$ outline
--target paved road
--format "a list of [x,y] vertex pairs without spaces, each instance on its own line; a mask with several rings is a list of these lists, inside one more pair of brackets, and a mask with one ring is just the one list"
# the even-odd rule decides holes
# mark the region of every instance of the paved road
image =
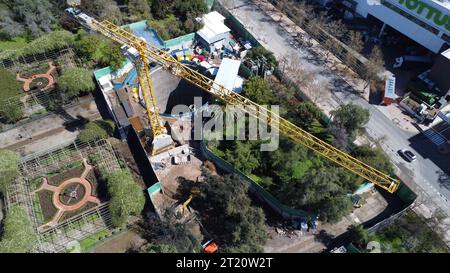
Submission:
[[[382,106],[372,105],[358,94],[364,93],[360,82],[356,83],[350,79],[344,79],[342,75],[338,75],[318,59],[317,55],[311,53],[311,49],[304,46],[295,47],[290,43],[291,39],[288,33],[268,15],[256,6],[252,1],[240,0],[233,1],[221,1],[248,29],[262,45],[273,52],[280,61],[284,57],[297,55],[301,60],[301,65],[312,71],[317,72],[320,80],[327,84],[330,91],[326,99],[318,102],[318,106],[327,113],[341,104],[353,102],[362,106],[370,111],[371,119],[366,127],[368,136],[375,140],[384,137],[381,145],[402,173],[401,177],[410,176],[412,181],[429,195],[426,199],[431,199],[450,216],[450,191],[446,188],[440,186],[438,179],[441,169],[428,158],[424,158],[421,153],[417,152],[418,159],[412,163],[406,163],[397,154],[397,150],[407,147],[421,146],[409,141],[415,134],[398,128],[379,108]],[[427,142],[427,148],[434,149],[433,145]],[[280,16],[274,16],[275,20],[279,20]]]

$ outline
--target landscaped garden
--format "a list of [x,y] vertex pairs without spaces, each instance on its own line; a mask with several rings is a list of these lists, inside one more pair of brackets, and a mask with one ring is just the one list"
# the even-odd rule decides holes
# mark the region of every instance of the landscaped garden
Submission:
[[[54,226],[63,221],[68,219],[96,206],[101,203],[97,189],[97,178],[95,174],[93,166],[88,164],[87,160],[86,159],[71,162],[47,175],[40,176],[30,180],[36,183],[40,180],[41,182],[37,187],[33,193],[38,198],[39,202],[34,202],[35,207],[34,210],[36,215],[40,215],[38,220],[40,220],[39,225],[43,228]],[[37,198],[33,197],[34,201]]]

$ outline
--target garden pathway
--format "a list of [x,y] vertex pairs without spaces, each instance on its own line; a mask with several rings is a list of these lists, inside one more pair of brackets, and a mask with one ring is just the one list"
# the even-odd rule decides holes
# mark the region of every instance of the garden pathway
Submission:
[[[65,211],[73,211],[81,208],[88,202],[99,204],[101,203],[99,199],[92,195],[92,185],[86,178],[88,174],[92,169],[93,167],[87,163],[87,159],[83,159],[84,170],[80,177],[74,178],[69,179],[57,186],[51,185],[48,182],[47,178],[43,178],[43,182],[39,189],[38,189],[32,193],[35,193],[41,190],[46,190],[54,192],[52,201],[54,206],[58,209],[58,211],[53,218],[49,223],[44,224],[44,226],[56,226],[63,215]],[[67,205],[62,202],[60,198],[65,188],[69,185],[75,183],[79,183],[84,187],[85,191],[84,195],[76,204],[72,205]]]
[[47,85],[43,88],[40,89],[45,90],[46,90],[50,88],[54,85],[54,78],[51,74],[56,68],[56,67],[51,60],[48,64],[49,68],[46,73],[42,74],[36,74],[32,76],[29,78],[22,78],[18,72],[16,75],[16,80],[24,82],[23,89],[26,92],[30,91],[30,86],[33,80],[39,78],[46,78],[48,81]]

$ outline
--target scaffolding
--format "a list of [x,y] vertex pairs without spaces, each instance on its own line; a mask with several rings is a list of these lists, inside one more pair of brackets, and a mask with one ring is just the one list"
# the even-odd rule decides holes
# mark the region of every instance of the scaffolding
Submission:
[[37,54],[32,54],[24,56],[19,56],[0,60],[0,67],[10,70],[15,71],[20,71],[34,63],[39,62],[44,63],[50,61],[57,60],[61,56],[69,54],[73,55],[73,62],[78,65],[80,63],[74,52],[74,50],[68,45],[61,48],[50,51]]
[[112,227],[111,222],[111,218],[108,208],[108,202],[103,203],[93,208],[89,209],[59,223],[56,227],[39,228],[40,224],[37,219],[34,206],[32,194],[30,188],[30,181],[37,177],[44,177],[49,173],[53,172],[72,162],[89,158],[90,155],[95,154],[99,155],[96,159],[95,165],[100,168],[104,168],[108,173],[120,170],[121,167],[119,161],[118,156],[109,142],[104,139],[100,139],[87,143],[77,141],[32,154],[22,158],[20,164],[20,175],[11,184],[5,192],[5,200],[6,210],[8,210],[13,206],[19,206],[25,209],[31,219],[33,227],[38,237],[38,243],[33,251],[38,252],[64,252],[69,242],[82,240],[95,233]]
[[[43,90],[35,88],[25,93],[8,98],[0,102],[0,110],[10,106],[14,105],[13,109],[23,109],[24,119],[13,124],[3,123],[0,119],[0,132],[6,131],[21,125],[43,117],[47,115],[51,112],[57,112],[65,108],[77,105],[81,102],[79,98],[73,99],[69,99],[64,96],[64,93],[59,90],[57,86],[55,86],[49,90]],[[4,61],[0,61],[0,66],[19,74],[23,77],[29,77],[34,74],[40,74],[44,69],[47,70],[49,61],[56,61],[59,67],[64,67],[64,68],[81,66],[80,61],[72,48],[67,47],[56,52],[52,52],[45,54],[40,54],[41,59],[35,56],[32,58],[24,58],[19,61],[5,64]],[[92,98],[91,94],[87,95]]]

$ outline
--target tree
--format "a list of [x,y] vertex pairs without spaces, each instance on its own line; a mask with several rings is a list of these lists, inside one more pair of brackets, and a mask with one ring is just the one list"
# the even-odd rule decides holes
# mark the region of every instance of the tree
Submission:
[[107,185],[108,191],[111,197],[109,208],[111,213],[111,221],[114,226],[119,227],[126,224],[128,216],[131,215],[140,213],[143,209],[145,204],[145,198],[141,189],[134,181],[132,176],[128,170],[120,170],[108,175],[107,178]]
[[243,95],[253,101],[261,105],[271,105],[274,99],[272,91],[268,82],[259,76],[251,76],[248,80],[244,82],[243,91]]
[[372,50],[365,65],[364,78],[367,82],[365,87],[364,88],[364,89],[370,84],[380,78],[379,74],[383,71],[384,65],[384,57],[382,52],[379,46],[375,46]]
[[32,223],[28,216],[26,211],[22,208],[18,206],[12,206],[9,210],[4,220],[3,235],[0,242],[0,253],[22,253],[29,252],[33,248],[37,241],[37,237],[33,229]]
[[326,222],[334,223],[340,220],[343,216],[348,214],[352,206],[350,198],[346,196],[347,191],[340,185],[342,176],[338,174],[339,169],[332,167],[320,167],[309,172],[301,179],[294,180],[289,183],[281,184],[276,194],[281,201],[285,204],[298,209],[302,209],[310,212],[319,214],[319,219]]
[[116,24],[120,25],[122,22],[122,14],[121,14],[116,2],[112,0],[98,0],[94,1],[88,0],[81,0],[81,7],[87,10],[104,19],[106,19]]
[[84,129],[83,128],[78,136],[78,140],[85,143],[93,141],[100,139],[105,139],[112,135],[113,134],[115,129],[115,125],[113,121],[109,120],[105,121],[100,120],[98,121],[90,122],[86,125]]
[[9,1],[4,1],[0,2],[0,19],[1,33],[7,38],[13,38],[17,36],[26,34],[37,38],[45,32],[50,32],[55,28],[56,24],[55,14],[56,12],[52,3],[48,0],[37,1],[31,0],[11,0]]
[[354,236],[353,242],[361,249],[365,249],[367,245],[371,239],[371,237],[368,232],[367,229],[364,228],[363,225],[354,225],[351,230],[354,233],[353,238]]
[[385,153],[382,149],[378,148],[372,148],[367,145],[357,146],[352,150],[351,154],[365,163],[385,173],[390,174],[394,174],[394,168],[392,163],[389,157]]
[[255,60],[259,57],[265,57],[269,64],[273,67],[277,67],[278,65],[278,61],[277,61],[275,56],[274,56],[273,52],[270,51],[261,46],[257,46],[249,50],[246,56],[246,58],[251,60]]
[[225,158],[236,168],[244,173],[249,174],[254,170],[260,166],[260,160],[254,152],[253,146],[251,142],[247,141],[246,142],[242,141],[235,141],[231,148],[226,150],[225,154]]
[[20,160],[18,155],[14,152],[9,150],[1,149],[0,150],[0,192],[1,192],[5,191],[12,181],[14,179],[20,174],[19,171],[19,162]]
[[115,71],[121,68],[122,67],[125,60],[125,58],[120,49],[114,42],[109,41],[108,43],[103,44],[102,52],[98,57],[98,61],[104,65],[108,65]]
[[295,118],[296,123],[300,125],[301,127],[305,129],[309,129],[314,121],[320,118],[322,113],[321,113],[320,109],[310,102],[301,102],[295,111]]
[[[199,211],[202,223],[211,235],[213,239],[217,242],[222,252],[261,252],[264,244],[267,238],[265,223],[265,216],[263,210],[253,205],[248,195],[248,184],[237,175],[213,176],[205,173],[205,180],[199,185],[200,193],[191,203],[193,208]],[[199,184],[189,180],[191,186]]]
[[61,90],[69,98],[76,97],[83,93],[92,92],[95,88],[95,84],[93,80],[93,76],[91,71],[87,69],[83,68],[73,67],[75,68],[68,68],[64,70],[58,80],[58,85]]
[[0,3],[0,38],[9,39],[11,39],[24,33],[24,26],[18,22],[14,20],[14,16],[12,12],[7,6]]
[[357,31],[349,31],[348,34],[347,45],[355,51],[359,53],[361,53],[364,47],[364,45],[363,38],[361,33]]
[[297,25],[301,26],[311,17],[313,13],[313,9],[311,5],[308,4],[304,1],[299,1],[293,8],[293,17]]
[[269,154],[264,162],[266,164],[265,169],[270,170],[271,176],[277,184],[286,183],[300,179],[304,177],[314,164],[313,154],[308,149],[302,145],[295,143],[284,137],[280,138],[280,148]]
[[162,19],[166,17],[172,10],[174,6],[175,2],[175,0],[153,0],[152,3],[151,9],[152,9],[154,17],[158,19]]
[[122,53],[118,44],[112,41],[105,37],[101,36],[97,34],[88,34],[83,30],[78,32],[77,37],[76,47],[79,54],[85,61],[93,61],[103,66],[111,66],[112,70],[117,70],[121,68],[125,60],[125,57]]
[[329,91],[327,82],[325,80],[321,80],[313,79],[308,84],[306,88],[309,97],[314,104],[316,104],[321,100],[326,100],[326,97],[330,96],[329,95]]
[[150,5],[152,1],[144,0],[128,0],[127,3],[129,20],[132,21],[137,21],[146,19],[150,19],[152,18]]
[[161,217],[165,220],[163,222],[158,215],[153,214],[142,221],[138,222],[137,229],[138,233],[148,242],[150,243],[145,251],[149,253],[191,253],[200,251],[200,243],[193,235],[190,230],[193,228],[194,223],[180,223],[175,217],[175,212],[169,209],[163,213],[164,217]]
[[352,139],[356,136],[355,134],[366,125],[369,120],[370,116],[370,111],[361,107],[361,106],[351,103],[346,105],[341,106],[336,110],[330,112],[333,118],[334,123],[338,126],[345,129]]

